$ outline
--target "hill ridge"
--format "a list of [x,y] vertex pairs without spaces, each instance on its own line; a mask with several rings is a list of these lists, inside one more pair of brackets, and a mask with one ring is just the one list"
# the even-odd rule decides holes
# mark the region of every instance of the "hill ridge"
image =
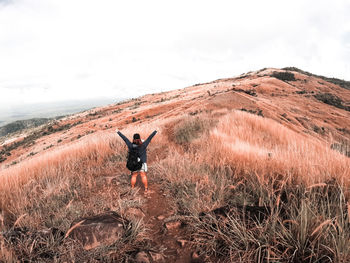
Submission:
[[[331,113],[327,110],[321,111],[318,115],[315,109],[324,109],[326,104],[339,109],[349,111],[350,107],[349,92],[345,89],[338,89],[336,84],[327,82],[324,78],[320,80],[318,75],[313,79],[314,75],[293,67],[281,69],[268,68],[246,73],[234,78],[219,79],[208,83],[198,84],[177,90],[154,94],[150,94],[106,106],[95,108],[55,120],[32,132],[28,128],[26,133],[17,139],[10,134],[2,139],[3,145],[0,151],[0,159],[3,163],[7,160],[14,164],[20,162],[15,157],[14,150],[23,145],[28,149],[27,156],[31,157],[39,152],[63,143],[69,138],[62,135],[74,127],[82,127],[83,131],[73,130],[69,140],[73,141],[101,129],[106,130],[119,126],[138,124],[144,122],[150,122],[158,118],[167,118],[184,112],[195,115],[201,112],[212,111],[216,109],[236,109],[262,115],[282,123],[295,130],[302,130],[309,133],[316,132],[319,138],[328,138],[331,133],[337,144],[349,141],[348,121],[343,122],[342,112],[337,113],[339,120],[334,123],[335,127],[331,126],[334,121],[335,112]],[[42,145],[41,150],[30,146],[36,139],[47,145]],[[45,142],[47,137],[55,137],[54,134],[62,134],[53,141]],[[313,109],[303,109],[299,104],[312,105]],[[305,116],[313,116],[315,123],[309,122]],[[284,82],[275,82],[276,78]],[[328,115],[326,120],[321,119]],[[317,101],[323,103],[318,105]]]

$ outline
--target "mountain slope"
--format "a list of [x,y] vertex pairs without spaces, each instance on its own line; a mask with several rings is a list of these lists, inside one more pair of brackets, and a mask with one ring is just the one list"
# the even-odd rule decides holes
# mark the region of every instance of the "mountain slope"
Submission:
[[[286,262],[318,261],[328,257],[333,263],[350,260],[350,251],[346,245],[350,236],[348,209],[350,164],[348,144],[350,140],[350,91],[316,76],[297,70],[266,69],[232,78],[222,79],[169,92],[149,95],[116,104],[94,109],[52,122],[19,137],[7,138],[1,149],[2,160],[0,174],[0,211],[3,237],[0,241],[2,254],[14,259],[40,261],[46,256],[46,261],[84,261],[88,259],[120,262],[133,260],[138,251],[160,252],[172,263],[177,258],[191,259],[186,255],[191,251],[202,260],[210,262],[234,262],[238,260],[247,262],[275,260]],[[70,228],[70,223],[80,217],[114,210],[126,218],[131,209],[147,209],[144,221],[132,219],[127,237],[109,246],[85,252],[79,244],[67,239],[61,240],[53,232],[53,228],[64,233]],[[139,194],[144,190],[129,191],[129,172],[125,169],[126,148],[114,131],[116,127],[129,137],[138,131],[143,139],[157,127],[160,131],[149,146],[149,174],[150,188],[162,189],[163,201],[148,199]],[[166,220],[179,220],[181,228],[173,233],[153,233],[161,223],[153,218],[161,216],[168,212]],[[166,203],[173,209],[160,208],[159,215],[151,204]],[[175,238],[186,240],[186,247],[176,247]],[[19,228],[25,235],[14,232],[14,228]],[[44,230],[51,236],[45,240]],[[166,240],[165,247],[157,239]],[[157,192],[151,198],[161,198]]]
[[[155,120],[170,118],[184,113],[193,114],[224,109],[231,110],[243,110],[254,113],[259,113],[280,123],[295,131],[305,133],[324,141],[340,144],[348,144],[350,137],[350,121],[349,116],[350,98],[349,91],[313,75],[300,73],[301,71],[287,71],[294,76],[295,80],[291,81],[283,81],[272,76],[277,72],[284,72],[283,70],[271,69],[267,69],[246,74],[230,79],[223,79],[204,84],[197,85],[183,89],[160,94],[148,95],[115,105],[99,108],[56,121],[45,127],[29,140],[33,147],[24,142],[26,149],[18,153],[3,146],[2,159],[8,158],[2,165],[20,161],[26,158],[23,154],[46,152],[46,148],[50,146],[55,147],[94,132],[98,131],[137,125],[141,123],[149,123]],[[12,157],[7,157],[9,152]],[[35,144],[31,143],[35,140]]]

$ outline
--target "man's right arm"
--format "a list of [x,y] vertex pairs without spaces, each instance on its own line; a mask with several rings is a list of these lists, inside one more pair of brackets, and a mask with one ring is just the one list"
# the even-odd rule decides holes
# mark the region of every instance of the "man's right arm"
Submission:
[[117,131],[117,133],[124,141],[128,147],[129,148],[133,147],[132,146],[132,143],[130,142],[128,138],[119,131]]

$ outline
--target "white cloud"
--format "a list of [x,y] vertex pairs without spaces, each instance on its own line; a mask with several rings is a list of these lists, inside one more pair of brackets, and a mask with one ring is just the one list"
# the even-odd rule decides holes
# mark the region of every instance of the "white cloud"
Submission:
[[324,1],[304,1],[300,0],[289,2],[273,0],[261,1],[256,0],[244,1],[183,1],[125,1],[103,0],[98,1],[86,0],[15,0],[11,1],[0,1],[0,105],[81,98],[137,96],[141,94],[183,87],[193,84],[236,75],[248,71],[268,67],[296,66],[312,72],[346,79],[350,79],[349,65],[350,49],[349,45],[350,23],[349,19],[350,7],[346,0]]

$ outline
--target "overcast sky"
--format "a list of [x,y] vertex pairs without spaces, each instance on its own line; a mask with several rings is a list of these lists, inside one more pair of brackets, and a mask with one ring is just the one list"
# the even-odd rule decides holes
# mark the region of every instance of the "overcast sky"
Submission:
[[301,0],[287,1],[275,0],[215,1],[197,0],[158,1],[76,0],[0,0],[0,107],[18,104],[107,97],[116,99],[169,90],[226,77],[231,77],[253,70],[269,67],[295,66],[313,73],[350,80],[350,0]]

